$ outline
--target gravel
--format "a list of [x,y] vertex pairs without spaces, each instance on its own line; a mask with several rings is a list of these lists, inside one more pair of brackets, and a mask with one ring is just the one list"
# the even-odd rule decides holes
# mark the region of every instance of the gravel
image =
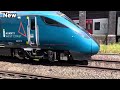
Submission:
[[94,55],[90,58],[100,60],[107,60],[116,61],[120,61],[120,55]]
[[[18,63],[10,61],[4,62],[6,61],[0,61],[0,70],[14,71],[17,72],[24,73],[28,73],[38,75],[44,76],[57,77],[64,79],[120,79],[120,71],[104,70],[99,69],[87,68],[83,67],[67,66],[59,66],[55,65],[53,66],[40,64],[36,64],[32,65],[28,63],[29,64],[19,63]],[[115,56],[101,55],[96,55],[91,57],[94,59],[99,59],[106,60],[104,59],[115,60],[120,60],[120,56],[114,55]]]

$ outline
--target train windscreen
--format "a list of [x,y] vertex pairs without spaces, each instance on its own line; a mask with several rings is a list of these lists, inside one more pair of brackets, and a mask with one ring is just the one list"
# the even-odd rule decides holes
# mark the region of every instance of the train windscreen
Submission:
[[79,24],[77,24],[67,16],[63,13],[61,12],[57,12],[57,14],[61,16],[72,23],[79,28],[78,25]]
[[58,12],[59,15],[63,17],[67,20],[69,21],[79,28],[86,33],[87,33],[88,36],[91,36],[87,30],[76,23],[67,16],[61,12]]

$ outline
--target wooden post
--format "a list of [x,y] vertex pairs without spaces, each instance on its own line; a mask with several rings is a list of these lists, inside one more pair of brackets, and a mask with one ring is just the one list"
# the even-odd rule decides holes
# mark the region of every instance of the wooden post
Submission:
[[83,27],[84,28],[86,28],[86,11],[79,11],[79,25]]

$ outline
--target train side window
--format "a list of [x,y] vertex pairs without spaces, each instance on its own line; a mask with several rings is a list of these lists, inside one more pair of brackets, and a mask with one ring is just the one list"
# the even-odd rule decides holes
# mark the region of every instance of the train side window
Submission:
[[56,21],[46,17],[42,16],[41,17],[42,19],[46,24],[54,26],[62,27],[66,27],[66,26]]
[[95,30],[100,30],[100,22],[95,22]]
[[35,30],[35,19],[31,19],[31,30]]

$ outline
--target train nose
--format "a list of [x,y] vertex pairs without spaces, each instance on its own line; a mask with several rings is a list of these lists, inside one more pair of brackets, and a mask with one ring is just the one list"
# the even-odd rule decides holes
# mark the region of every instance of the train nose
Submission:
[[93,40],[92,45],[91,50],[92,48],[91,53],[92,55],[97,54],[99,52],[100,48],[99,44],[94,41]]

